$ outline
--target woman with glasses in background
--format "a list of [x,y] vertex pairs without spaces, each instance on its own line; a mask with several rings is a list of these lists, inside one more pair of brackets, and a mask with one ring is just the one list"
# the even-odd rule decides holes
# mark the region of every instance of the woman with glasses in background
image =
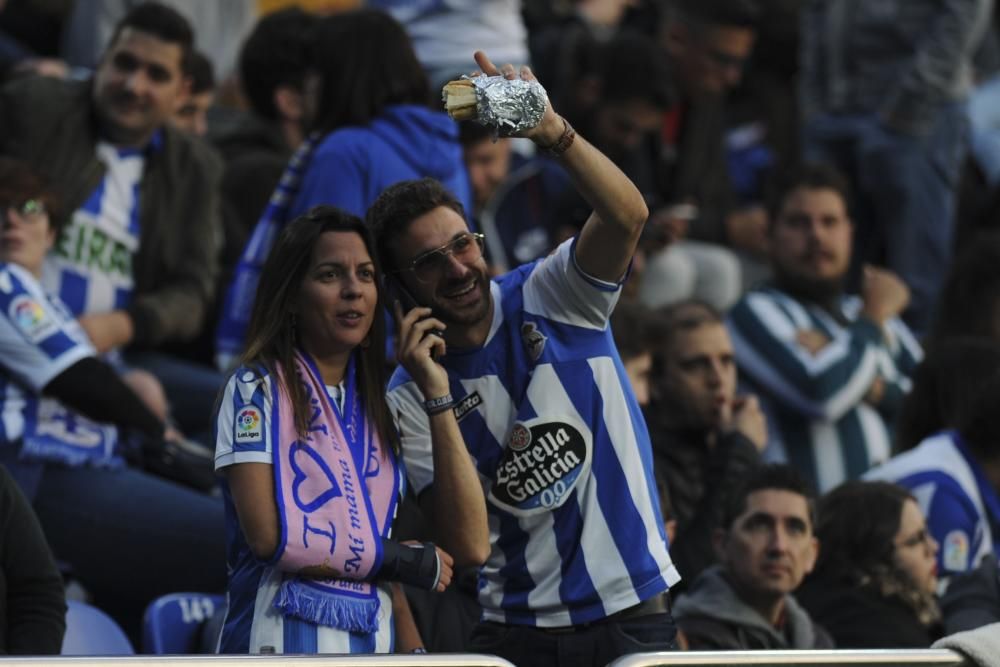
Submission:
[[938,582],[936,556],[939,545],[928,532],[924,516],[914,497],[904,488],[885,482],[852,481],[839,486],[820,500],[816,535],[820,543],[820,554],[815,570],[795,594],[814,620],[831,634],[837,647],[844,649],[877,648],[928,648],[940,634],[940,613],[936,596]]
[[[0,460],[30,500],[55,556],[69,567],[72,575],[91,595],[94,603],[113,616],[137,643],[143,610],[157,596],[182,590],[221,592],[225,581],[223,568],[206,565],[221,560],[223,514],[220,500],[163,477],[169,472],[179,472],[177,461],[194,462],[189,481],[206,489],[215,484],[208,456],[190,453],[192,446],[134,391],[127,369],[115,369],[99,358],[85,333],[60,299],[39,284],[45,258],[58,239],[61,220],[53,197],[41,178],[22,162],[0,156],[0,426]],[[62,625],[62,610],[55,619]]]

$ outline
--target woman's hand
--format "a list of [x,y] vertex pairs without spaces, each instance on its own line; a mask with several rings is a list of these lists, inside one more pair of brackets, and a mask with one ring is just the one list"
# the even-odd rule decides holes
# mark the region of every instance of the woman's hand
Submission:
[[450,392],[447,371],[434,359],[446,353],[446,343],[441,335],[446,327],[444,323],[431,316],[431,308],[417,306],[404,315],[401,304],[397,301],[393,305],[395,320],[400,324],[397,333],[397,359],[415,381],[427,400],[440,397]]

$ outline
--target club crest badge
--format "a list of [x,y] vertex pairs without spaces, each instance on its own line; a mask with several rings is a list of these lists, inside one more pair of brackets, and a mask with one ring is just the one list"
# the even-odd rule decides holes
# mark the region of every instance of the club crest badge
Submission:
[[547,341],[547,337],[539,331],[534,322],[524,322],[521,327],[521,335],[527,351],[533,361],[537,361],[541,356]]

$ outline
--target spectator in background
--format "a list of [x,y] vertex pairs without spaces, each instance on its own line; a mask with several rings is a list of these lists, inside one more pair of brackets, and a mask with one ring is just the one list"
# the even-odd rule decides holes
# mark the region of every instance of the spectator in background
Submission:
[[740,372],[761,399],[774,424],[771,441],[776,456],[782,456],[822,490],[828,490],[846,479],[854,479],[891,455],[890,429],[909,387],[909,377],[923,353],[907,327],[896,317],[907,304],[908,291],[899,278],[884,270],[868,267],[860,298],[845,294],[845,283],[851,259],[853,227],[847,211],[848,194],[843,178],[829,167],[810,166],[793,173],[776,200],[768,237],[775,283],[748,293],[731,311],[728,321]]
[[42,283],[71,309],[100,354],[129,345],[143,353],[134,362],[154,372],[165,385],[180,424],[191,433],[204,429],[219,379],[179,360],[155,353],[165,342],[194,339],[202,329],[215,288],[218,240],[221,236],[217,172],[206,146],[169,125],[169,117],[189,93],[190,82],[186,75],[193,37],[190,25],[179,14],[157,3],[143,3],[120,21],[92,81],[75,82],[33,76],[12,81],[0,91],[0,152],[22,158],[47,176],[63,205],[68,222],[46,262]]
[[928,347],[932,347],[938,342],[954,336],[977,336],[990,339],[1000,344],[1000,234],[994,232],[980,234],[969,242],[963,252],[957,256],[950,268],[939,298],[934,323],[930,332]]
[[564,16],[550,17],[546,24],[529,30],[529,44],[536,73],[541,80],[549,82],[547,91],[555,106],[566,110],[568,115],[573,116],[573,105],[576,100],[575,82],[584,79],[588,73],[599,68],[601,47],[615,37],[629,7],[640,3],[635,0],[574,0],[564,4],[569,5]]
[[[1000,446],[1000,426],[996,417],[996,407],[1000,398],[1000,370],[996,353],[982,356],[981,363],[991,365],[992,374],[977,373],[979,381],[967,390],[969,402],[954,411],[954,429],[932,434],[914,448],[895,457],[869,473],[870,478],[892,481],[907,488],[918,498],[927,517],[930,533],[941,547],[938,559],[942,577],[974,569],[983,557],[991,553],[1000,555]],[[955,382],[967,381],[956,376]]]
[[207,118],[208,112],[214,101],[215,95],[215,79],[211,62],[201,52],[193,51],[191,56],[186,75],[190,78],[190,88],[189,93],[175,110],[171,118],[173,125],[178,128],[199,137],[204,137],[208,130]]
[[616,307],[609,321],[616,348],[638,404],[644,408],[650,401],[650,386],[653,361],[653,351],[657,344],[656,335],[657,331],[653,325],[653,313],[641,305],[632,303],[620,303]]
[[30,503],[4,466],[0,464],[0,620],[0,655],[58,655],[61,651],[65,625],[66,606],[63,582],[41,528]]
[[[0,289],[0,385],[5,387],[0,408],[4,428],[0,434],[0,463],[9,470],[33,504],[52,549],[99,604],[136,639],[143,609],[156,596],[179,590],[221,591],[224,583],[221,503],[205,495],[160,477],[179,475],[206,490],[214,485],[209,458],[196,455],[175,430],[166,426],[95,352],[80,327],[57,296],[44,290],[39,281],[46,251],[52,246],[65,219],[58,214],[55,198],[26,163],[0,157]],[[115,558],[116,548],[128,557]]]
[[716,529],[720,529],[728,498],[759,463],[759,455],[767,441],[766,420],[753,395],[736,395],[737,371],[731,342],[720,315],[708,305],[698,301],[684,301],[656,313],[651,324],[655,364],[651,378],[653,399],[644,411],[653,447],[655,471],[665,480],[677,526],[677,539],[671,543],[671,555],[688,583],[717,560],[713,540]]
[[994,339],[972,336],[953,336],[934,343],[912,375],[912,388],[905,398],[896,424],[894,452],[910,451],[926,439],[942,431],[957,428],[990,378],[1000,367],[1000,344]]
[[426,72],[430,87],[436,99],[446,81],[467,73],[468,54],[479,47],[492,54],[500,62],[528,63],[527,35],[522,16],[521,0],[436,0],[432,2],[414,2],[410,0],[368,0],[367,5],[385,10],[404,26],[419,60]]
[[303,95],[305,77],[311,63],[309,49],[316,18],[296,6],[271,13],[261,18],[242,46],[239,56],[239,84],[250,109],[211,135],[211,140],[226,162],[221,187],[224,208],[225,236],[222,256],[223,274],[222,286],[228,286],[240,254],[293,152],[307,135]]
[[821,499],[816,534],[821,546],[819,559],[813,572],[798,592],[798,598],[813,618],[831,634],[839,649],[881,648],[928,648],[940,634],[940,612],[936,601],[937,569],[935,560],[938,544],[931,534],[915,498],[903,488],[884,482],[854,482],[844,483]]
[[971,59],[989,23],[990,0],[890,0],[873,3],[812,0],[804,4],[802,18],[800,94],[807,159],[835,163],[850,178],[856,198],[855,270],[867,263],[882,263],[902,278],[914,296],[905,317],[917,332],[927,331],[951,258],[954,226],[955,194],[966,150],[968,121],[964,102],[972,81]]
[[819,547],[814,532],[814,501],[804,481],[787,466],[765,466],[753,473],[728,500],[721,526],[716,530],[715,537],[720,563],[704,571],[692,584],[687,594],[679,599],[675,607],[678,623],[692,650],[797,650],[829,649],[834,646],[828,634],[812,620],[792,595],[815,564]]
[[500,272],[548,254],[562,233],[559,229],[552,229],[553,221],[560,220],[572,193],[568,176],[555,162],[544,157],[526,158],[512,149],[510,138],[494,138],[492,129],[474,122],[464,122],[460,124],[459,136],[473,194],[474,208],[472,212],[473,226],[486,233],[488,255],[494,270]]
[[650,259],[643,283],[644,300],[652,306],[669,303],[660,296],[674,284],[694,285],[694,295],[725,311],[743,291],[740,261],[728,250],[735,250],[748,257],[762,258],[767,219],[761,207],[738,209],[728,172],[725,141],[726,123],[726,94],[740,81],[743,67],[755,44],[759,8],[754,0],[682,0],[652,3],[658,10],[652,19],[680,99],[661,120],[657,155],[655,189],[658,197],[651,216],[650,232],[670,241],[694,241],[684,253],[675,253],[672,246]]
[[282,179],[248,243],[227,294],[217,338],[217,353],[222,361],[239,352],[259,271],[277,233],[287,221],[319,204],[330,204],[360,216],[384,189],[399,181],[430,175],[440,180],[471,208],[471,192],[463,165],[455,123],[443,113],[428,109],[429,92],[426,78],[403,28],[387,14],[373,9],[361,9],[323,18],[318,22],[312,41],[312,71],[307,77],[305,103],[312,133],[292,158]]

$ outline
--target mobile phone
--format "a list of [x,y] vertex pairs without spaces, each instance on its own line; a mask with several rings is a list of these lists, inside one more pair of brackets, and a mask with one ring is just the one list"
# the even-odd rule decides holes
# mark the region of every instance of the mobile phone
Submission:
[[[404,317],[411,309],[422,306],[412,294],[402,283],[399,279],[394,276],[388,275],[386,281],[389,309],[395,320],[395,310],[393,304],[395,301],[399,301]],[[432,329],[428,333],[443,338],[443,331],[436,329]],[[401,326],[401,322],[397,321],[396,324],[398,330]]]

